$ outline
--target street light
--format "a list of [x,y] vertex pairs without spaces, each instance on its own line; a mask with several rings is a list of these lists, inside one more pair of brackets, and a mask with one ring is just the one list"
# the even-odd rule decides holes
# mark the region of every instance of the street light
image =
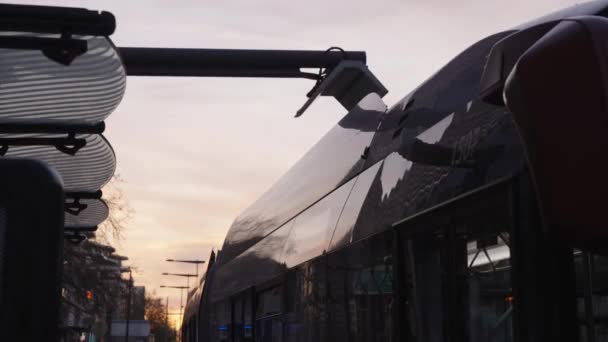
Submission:
[[203,264],[206,262],[202,260],[184,260],[170,259],[166,259],[167,262],[173,262],[184,263],[188,263],[195,264],[196,266],[196,276],[198,276],[198,265]]
[[130,313],[131,298],[132,280],[132,272],[131,268],[121,268],[119,272],[124,273],[128,272],[129,274],[128,292],[127,311],[126,324],[126,328],[125,341],[128,342],[129,338]]
[[173,273],[169,273],[165,272],[161,274],[164,275],[175,276],[186,277],[187,277],[187,286],[189,289],[189,279],[192,277],[198,277],[198,275],[196,274],[191,274]]
[[188,289],[188,287],[184,286],[170,286],[160,285],[160,288],[165,288],[180,289],[180,326],[181,326],[183,318],[183,291],[184,289]]
[[169,311],[168,312],[169,308],[169,296],[167,296],[166,301],[166,315],[165,319],[167,327],[169,327],[168,319]]

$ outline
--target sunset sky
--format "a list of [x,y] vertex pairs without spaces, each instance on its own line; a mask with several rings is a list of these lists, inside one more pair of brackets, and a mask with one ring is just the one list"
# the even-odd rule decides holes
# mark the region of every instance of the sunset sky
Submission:
[[[193,265],[166,264],[165,258],[208,258],[211,249],[221,247],[226,232],[234,218],[260,195],[346,113],[332,98],[320,98],[302,118],[293,118],[313,83],[307,80],[188,78],[128,78],[125,98],[117,110],[107,121],[106,135],[116,151],[119,173],[124,180],[122,187],[135,214],[118,249],[137,267],[136,282],[163,297],[170,296],[170,311],[179,312],[179,292],[159,288],[160,284],[185,286],[185,279],[160,276],[162,272],[194,272]],[[120,46],[218,48],[301,49],[324,50],[333,45],[349,50],[366,50],[370,68],[390,91],[384,100],[390,106],[466,47],[483,37],[577,2],[565,0],[461,0],[377,0],[373,1],[341,0],[274,1],[266,0],[181,0],[171,1],[101,0],[97,1],[47,0],[41,1],[18,1],[22,3],[68,6],[110,11],[117,17],[117,30],[111,39]]]

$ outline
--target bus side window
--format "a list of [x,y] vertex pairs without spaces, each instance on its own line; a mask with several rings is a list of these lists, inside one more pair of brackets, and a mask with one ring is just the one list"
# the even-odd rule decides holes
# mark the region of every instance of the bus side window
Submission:
[[513,322],[512,292],[509,237],[508,232],[498,230],[492,225],[475,224],[471,225],[452,225],[429,234],[402,238],[401,243],[403,274],[400,287],[401,297],[401,332],[409,341],[426,342],[441,342],[449,340],[476,342],[508,342],[513,340]]
[[329,255],[327,260],[328,288],[328,306],[329,318],[328,341],[383,342],[395,341],[395,306],[394,283],[393,232],[386,232],[356,243],[348,247]]
[[419,342],[440,342],[445,341],[445,328],[446,320],[445,311],[447,304],[445,297],[447,272],[445,254],[446,238],[442,230],[429,235],[412,238],[406,238],[402,242],[403,277],[399,291],[403,291],[403,297],[405,301],[402,306],[402,318],[407,322],[400,322],[402,329],[402,334],[406,336],[407,340]]
[[232,307],[233,329],[233,342],[243,342],[243,301],[241,297],[237,297],[233,302]]
[[463,299],[464,336],[466,341],[475,342],[507,342],[513,340],[513,303],[511,273],[511,254],[509,232],[498,230],[499,224],[486,224],[482,223],[458,227],[455,239],[452,243],[454,253],[451,257],[453,267],[457,274],[455,279],[462,282],[458,284],[457,295]]
[[282,315],[282,308],[283,286],[275,286],[275,287],[258,292],[256,298],[256,310],[255,317],[256,321],[255,332],[255,340],[258,342],[281,342],[283,331],[281,313]]
[[230,341],[231,319],[231,304],[229,300],[225,300],[213,304],[213,314],[212,321],[213,337],[213,341],[222,342],[226,342]]
[[297,267],[287,274],[287,296],[285,322],[285,332],[286,342],[307,341],[311,341],[320,342],[327,341],[326,334],[328,328],[327,309],[327,279],[325,267],[325,258],[321,258],[307,262]]
[[247,294],[244,299],[243,316],[243,342],[253,342],[253,302],[251,292],[247,292]]
[[253,328],[252,321],[253,317],[252,298],[253,289],[251,288],[232,297],[232,334],[233,338],[232,342],[253,342]]

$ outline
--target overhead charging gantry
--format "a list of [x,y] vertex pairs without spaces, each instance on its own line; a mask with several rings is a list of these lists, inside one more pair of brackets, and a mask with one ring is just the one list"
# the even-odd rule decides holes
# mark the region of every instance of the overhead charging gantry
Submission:
[[[388,91],[366,66],[366,53],[362,51],[346,51],[340,48],[333,47],[323,51],[295,50],[249,50],[227,49],[153,48],[120,47],[119,50],[128,76],[223,77],[286,78],[297,78],[314,80],[316,83],[307,95],[308,99],[296,113],[295,117],[301,116],[318,96],[332,96],[347,110],[354,108],[361,99],[371,93],[376,93],[382,98]],[[319,69],[316,73],[302,70],[304,69]]]

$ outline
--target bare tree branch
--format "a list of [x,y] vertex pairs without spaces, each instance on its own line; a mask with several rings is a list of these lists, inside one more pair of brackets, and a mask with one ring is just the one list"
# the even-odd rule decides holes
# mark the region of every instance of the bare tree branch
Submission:
[[100,225],[96,235],[96,239],[107,244],[111,240],[118,244],[124,237],[124,232],[129,221],[134,217],[135,211],[129,204],[128,200],[122,188],[122,184],[124,184],[124,180],[119,174],[115,174],[109,183],[103,188],[103,198],[109,208],[109,218]]

